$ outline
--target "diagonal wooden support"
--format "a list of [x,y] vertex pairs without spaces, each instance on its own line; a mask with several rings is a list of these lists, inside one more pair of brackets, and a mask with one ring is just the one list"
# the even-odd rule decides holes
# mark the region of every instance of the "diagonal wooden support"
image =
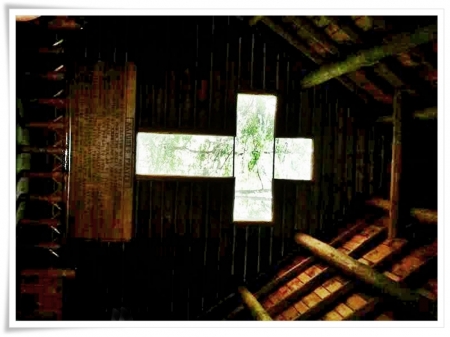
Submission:
[[257,320],[267,321],[271,321],[272,319],[265,309],[262,306],[255,297],[254,295],[249,292],[247,288],[243,287],[239,287],[239,289],[238,290],[244,303],[246,306],[250,311],[253,317]]
[[[284,28],[274,22],[271,18],[264,16],[258,20],[263,23],[267,26],[273,31],[279,35],[308,58],[316,64],[320,65],[324,63],[324,59],[320,55],[314,54],[311,52],[308,46],[288,32],[284,30]],[[357,84],[353,83],[348,77],[343,76],[335,79],[353,93],[355,93],[356,88]],[[363,93],[357,90],[357,94],[366,104],[368,101],[368,97]]]
[[[417,219],[420,222],[426,224],[437,224],[438,219],[438,215],[436,210],[425,209],[419,208],[412,208],[410,211],[410,215]],[[376,206],[381,208],[388,212],[389,212],[390,208],[390,202],[391,201],[379,198],[374,198],[367,201],[366,200],[366,204]]]
[[[414,275],[419,273],[423,269],[425,265],[432,263],[437,254],[437,241],[428,245],[419,247],[410,252],[399,261],[391,266],[388,270],[384,271],[384,275],[396,282],[408,287],[412,286],[412,279]],[[359,320],[364,319],[365,315],[373,311],[377,307],[383,303],[384,298],[380,296],[375,296],[359,292],[352,295],[363,299],[363,304],[354,310],[348,311],[339,309],[345,309],[350,298],[342,301],[322,318],[326,320]],[[436,290],[432,288],[436,285],[431,278],[424,287],[421,287],[416,291],[433,302],[437,302]],[[423,313],[421,316],[425,317],[429,315],[429,317],[435,316],[435,312]],[[365,260],[360,261],[366,264],[371,260],[368,255]],[[401,242],[402,240],[397,239],[396,242]],[[424,277],[427,273],[422,273]]]
[[[296,304],[301,297],[315,289],[322,282],[337,272],[329,266],[318,262],[295,277],[291,280],[286,285],[279,288],[276,293],[272,294],[263,304],[268,311],[270,315],[274,317],[283,311]],[[371,244],[384,233],[383,229],[376,226],[370,226],[366,228],[370,234],[362,240],[356,239],[358,242],[352,241],[359,235],[357,235],[349,241],[345,243],[337,249],[345,254],[355,257],[361,249]]]
[[419,293],[404,287],[368,266],[356,260],[332,247],[327,244],[316,239],[306,234],[298,233],[295,238],[296,242],[310,251],[315,255],[329,263],[333,266],[339,268],[348,275],[356,278],[374,287],[382,292],[399,300],[406,304],[410,304],[420,308],[420,310],[428,311],[433,310],[433,304],[429,299],[425,298]]
[[[437,119],[437,107],[432,107],[419,111],[417,111],[413,113],[413,118],[417,120],[426,120]],[[392,116],[385,116],[377,119],[377,122],[386,123],[392,123],[394,119],[393,118]]]
[[[272,292],[283,284],[289,281],[294,278],[299,274],[317,262],[314,256],[310,256],[288,270],[280,274],[274,279],[268,283],[253,295],[258,299],[259,299],[267,295]],[[353,226],[338,236],[330,242],[330,245],[334,247],[338,246],[353,236],[368,225],[363,221],[359,221]],[[231,320],[238,316],[243,310],[244,306],[242,305],[237,308],[229,315],[228,314],[227,320]]]
[[329,80],[357,70],[365,66],[371,66],[387,56],[399,54],[421,44],[426,43],[436,38],[437,32],[437,25],[431,25],[426,27],[422,27],[411,33],[402,33],[391,38],[388,43],[366,50],[361,51],[351,56],[343,61],[323,66],[318,70],[306,76],[302,82],[302,87],[307,88],[320,84]]
[[[281,314],[282,317],[298,320],[309,320],[318,315],[323,309],[328,307],[340,298],[348,293],[356,287],[358,283],[351,279],[339,276],[335,276],[320,285],[316,285],[310,292],[301,298],[294,304],[294,308],[298,311],[297,315],[293,312],[292,307]],[[406,243],[405,240],[388,241],[386,240],[357,260],[363,263],[369,264],[374,268],[378,268],[386,263],[402,250]]]

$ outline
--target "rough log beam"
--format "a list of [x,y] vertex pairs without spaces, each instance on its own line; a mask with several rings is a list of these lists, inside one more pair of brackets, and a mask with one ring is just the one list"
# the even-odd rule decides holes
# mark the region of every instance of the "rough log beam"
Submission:
[[[260,299],[266,296],[284,283],[286,283],[308,268],[312,265],[318,261],[313,257],[315,256],[310,256],[280,275],[277,275],[274,279],[269,282],[253,295],[257,298]],[[359,231],[366,227],[366,222],[359,222],[339,235],[329,243],[333,247],[339,246],[354,235]],[[243,311],[244,307],[241,305],[232,312],[227,318],[229,320],[233,319]]]
[[[327,49],[331,54],[335,54],[339,55],[339,47],[338,43],[311,23],[308,21],[310,20],[300,17],[289,16],[283,19],[286,22],[292,22],[298,27],[299,31],[303,32],[312,39],[321,44],[323,48]],[[371,86],[381,93],[388,100],[392,101],[391,95],[386,93],[384,89],[375,83],[374,83],[373,79],[369,79],[364,72],[363,76],[364,75],[369,83],[370,82]],[[349,76],[349,79],[356,83],[356,85],[374,97],[374,99],[379,100],[379,97],[375,97],[374,93],[367,89],[357,80],[353,76]]]
[[[433,224],[437,224],[438,218],[437,211],[435,210],[424,209],[412,208],[410,214],[414,217],[421,223]],[[390,201],[388,200],[377,198],[367,200],[366,204],[379,207],[389,212],[390,208]]]
[[[414,79],[409,79],[404,73],[399,71],[398,69],[403,69],[402,65],[399,60],[394,58],[390,60],[387,60],[383,63],[381,62],[374,67],[374,71],[379,75],[391,83],[394,88],[408,87],[414,96],[423,94],[423,85],[427,86],[429,84],[420,77],[414,75]],[[357,32],[360,28],[356,26],[354,21],[345,17],[340,17],[339,20],[334,18],[328,17],[335,24],[341,28],[350,38],[353,42],[357,42],[352,37],[360,38]],[[387,42],[386,38],[383,38],[382,42],[385,43]]]
[[[289,43],[312,61],[318,65],[325,63],[322,57],[318,55],[313,55],[308,47],[296,38],[289,33],[284,30],[281,26],[277,24],[271,19],[267,17],[262,17],[258,20],[266,25],[273,31],[279,35]],[[340,83],[353,93],[357,92],[355,93],[366,103],[368,103],[368,97],[364,94],[359,91],[357,91],[356,84],[352,82],[349,78],[345,77],[339,77],[341,78],[336,78]]]
[[246,306],[250,311],[252,315],[256,320],[265,321],[271,321],[272,319],[268,313],[267,312],[253,295],[244,287],[239,287],[239,289],[238,290],[244,303]]
[[[413,117],[415,119],[421,120],[425,120],[436,119],[437,117],[437,107],[431,107],[422,111],[418,111],[414,112]],[[393,117],[391,116],[385,116],[377,119],[377,122],[388,123],[392,123],[393,121]]]
[[429,42],[435,38],[437,31],[437,25],[431,25],[429,26],[420,28],[413,32],[396,35],[390,39],[389,43],[366,50],[361,51],[341,62],[323,66],[318,70],[304,77],[301,85],[306,88],[320,84],[329,80],[357,70],[366,66],[372,66],[385,57],[401,53],[421,44]]
[[419,292],[404,287],[368,266],[359,262],[325,243],[314,238],[306,234],[300,233],[295,236],[296,242],[313,253],[313,254],[327,262],[333,266],[338,268],[348,275],[356,278],[374,287],[383,293],[391,296],[399,300],[405,304],[413,306],[422,311],[435,312],[436,308],[434,303],[420,294]]
[[249,25],[252,26],[256,25],[263,17],[264,16],[256,16],[252,17],[249,21]]

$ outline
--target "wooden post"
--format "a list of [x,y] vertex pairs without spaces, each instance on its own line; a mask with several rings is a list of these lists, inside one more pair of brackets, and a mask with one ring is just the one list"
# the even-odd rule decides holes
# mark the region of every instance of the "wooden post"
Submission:
[[398,230],[399,210],[400,186],[402,163],[402,96],[401,91],[396,91],[394,95],[393,112],[393,131],[392,150],[391,173],[390,196],[390,219],[388,231],[388,237],[393,240],[397,235]]
[[252,315],[256,320],[271,321],[272,319],[268,313],[267,312],[253,295],[249,292],[247,288],[243,287],[239,287],[239,289],[238,290],[241,296],[244,303],[250,311]]
[[296,242],[310,251],[315,255],[341,270],[348,275],[356,278],[376,288],[384,293],[392,296],[409,305],[417,306],[420,311],[430,311],[435,312],[435,308],[432,302],[425,298],[417,292],[404,287],[368,266],[359,262],[347,255],[341,252],[327,244],[303,233],[298,233],[295,238]]

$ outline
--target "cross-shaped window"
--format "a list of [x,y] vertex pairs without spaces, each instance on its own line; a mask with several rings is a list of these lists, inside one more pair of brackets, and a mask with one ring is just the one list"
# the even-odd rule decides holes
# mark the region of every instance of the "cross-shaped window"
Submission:
[[176,134],[148,133],[138,132],[137,137],[137,154],[136,174],[151,176],[192,176],[215,177],[235,177],[235,195],[233,217],[233,221],[252,222],[273,222],[272,197],[272,179],[311,180],[312,176],[312,164],[313,144],[311,139],[299,138],[274,138],[274,127],[277,98],[271,95],[238,94],[237,109],[237,128],[235,137]]

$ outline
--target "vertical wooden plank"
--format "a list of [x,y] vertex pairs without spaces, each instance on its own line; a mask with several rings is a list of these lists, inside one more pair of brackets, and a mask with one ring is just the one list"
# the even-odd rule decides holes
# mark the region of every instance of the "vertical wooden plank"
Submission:
[[354,194],[355,178],[355,150],[356,138],[355,125],[355,120],[350,109],[347,109],[347,130],[346,153],[346,179],[347,203],[351,203],[353,199]]
[[322,107],[324,103],[323,100],[323,89],[315,88],[308,89],[312,91],[313,99],[314,122],[313,123],[313,146],[314,150],[313,167],[313,200],[311,200],[311,221],[309,229],[309,234],[314,236],[316,233],[320,225],[320,218],[322,202],[321,197],[322,192],[321,188],[322,184],[322,179],[321,168],[323,164],[323,157],[321,152],[323,141],[322,137],[323,133],[322,121],[323,119]]
[[296,222],[295,233],[298,232],[308,233],[313,225],[312,220],[311,222],[312,213],[315,213],[313,195],[312,196],[313,187],[312,182],[308,181],[300,181],[297,186],[296,191]]
[[340,125],[340,109],[341,101],[340,96],[334,104],[333,111],[332,116],[333,114],[332,122],[331,122],[333,134],[334,143],[333,152],[334,156],[333,165],[333,185],[332,189],[333,199],[332,213],[334,214],[333,221],[335,221],[334,215],[335,217],[341,209],[342,202],[341,193],[341,186],[340,153],[339,151],[340,141],[342,142],[339,125]]
[[310,138],[312,137],[312,127],[311,123],[313,119],[312,117],[313,113],[313,101],[314,97],[311,93],[314,91],[310,89],[308,90],[303,90],[300,95],[299,110],[300,117],[299,120],[299,137]]
[[375,126],[371,126],[370,129],[368,137],[368,156],[369,158],[367,166],[367,171],[366,173],[368,177],[369,188],[368,193],[369,195],[373,195],[375,191],[376,182],[375,178],[376,156],[376,143]]
[[273,48],[268,44],[264,42],[265,60],[265,69],[264,88],[267,90],[275,91],[279,88],[277,87],[278,81],[278,60],[279,56],[278,51]]
[[210,63],[209,76],[209,91],[208,100],[209,104],[208,111],[208,130],[216,130],[221,129],[221,119],[218,111],[220,103],[220,83],[217,81],[220,81],[220,73],[218,65],[218,61],[215,52],[218,42],[216,34],[217,26],[217,17],[213,16],[212,18],[209,18],[208,28],[209,34],[208,38]]
[[283,181],[276,178],[273,182],[273,192],[274,214],[274,222],[272,234],[272,240],[271,244],[272,252],[272,263],[276,262],[282,255],[283,245],[282,246],[283,238],[283,233],[284,229],[283,224],[284,193],[283,186],[284,188]]
[[244,34],[240,35],[239,40],[239,72],[238,79],[239,83],[238,90],[242,91],[243,90],[251,90],[252,69],[251,65],[252,49],[251,51],[252,43],[252,38],[253,34],[248,33],[250,32],[245,32]]
[[283,256],[291,252],[294,245],[294,241],[293,238],[295,234],[296,220],[295,216],[296,208],[296,202],[297,204],[296,195],[297,189],[299,182],[294,182],[287,180],[286,183],[286,191],[285,189],[286,196],[284,218],[285,216],[285,236],[284,238],[285,252]]
[[231,278],[230,271],[232,270],[234,253],[234,245],[233,238],[234,226],[232,223],[233,203],[234,195],[234,177],[224,184],[224,192],[221,198],[221,236],[220,259],[220,280],[221,298],[233,291],[233,284],[230,282]]
[[356,132],[357,136],[356,143],[356,178],[355,176],[356,183],[356,190],[355,188],[356,193],[364,193],[365,187],[364,180],[365,182],[365,161],[364,161],[366,153],[365,142],[366,144],[366,130],[362,126],[358,127]]
[[240,38],[233,28],[230,17],[228,17],[227,36],[228,41],[227,46],[227,64],[228,68],[226,78],[226,99],[225,97],[227,120],[227,126],[230,130],[230,134],[235,135],[236,133],[237,98],[237,93],[239,88],[240,68],[241,67],[240,60]]
[[227,129],[226,124],[227,120],[225,110],[225,70],[227,69],[226,60],[227,54],[226,31],[228,20],[228,18],[224,16],[215,16],[213,20],[212,39],[212,48],[211,52],[213,57],[212,62],[213,79],[212,80],[213,90],[211,95],[212,99],[211,105],[212,121],[211,130],[221,130],[222,132]]
[[243,282],[245,273],[245,264],[247,240],[248,239],[247,235],[247,227],[240,227],[235,224],[235,230],[236,234],[235,241],[235,251],[233,264],[234,266],[234,279],[238,282]]
[[402,110],[402,99],[403,99],[401,91],[397,90],[394,95],[393,116],[394,121],[393,125],[394,131],[393,130],[392,150],[391,179],[390,203],[388,236],[391,240],[397,237],[399,229],[399,210],[400,188],[400,184],[402,168],[402,114],[404,113]]
[[254,280],[257,275],[258,263],[259,259],[258,252],[258,247],[259,241],[258,237],[260,226],[249,226],[247,232],[247,246],[246,269],[246,280]]
[[270,245],[271,239],[271,233],[273,229],[272,227],[262,226],[259,231],[259,235],[260,247],[259,253],[260,265],[259,264],[260,271],[264,272],[264,271],[268,269],[271,264],[271,249]]
[[197,99],[196,124],[197,128],[203,131],[208,129],[210,120],[209,108],[211,85],[211,32],[212,28],[211,23],[211,19],[207,17],[198,18],[198,30],[197,34],[198,54],[198,67]]
[[265,66],[264,43],[259,35],[254,35],[252,42],[253,46],[252,63],[252,88],[259,90],[264,90],[265,82]]
[[290,91],[289,99],[290,103],[289,108],[287,130],[287,134],[291,137],[297,137],[301,136],[301,124],[303,121],[303,116],[301,108],[301,102],[303,93],[300,86],[301,66],[301,62],[294,60],[290,60],[288,74],[289,72],[289,93]]
[[334,157],[332,150],[334,142],[332,126],[333,128],[333,119],[334,107],[335,107],[332,95],[330,94],[330,90],[326,89],[326,98],[323,112],[324,116],[324,121],[323,125],[324,129],[323,140],[321,152],[324,159],[322,163],[322,194],[321,203],[320,225],[319,229],[322,233],[325,229],[325,225],[329,224],[330,211],[333,206],[332,202],[333,198],[332,192],[333,188],[333,174],[334,168],[333,161]]
[[282,94],[278,98],[277,106],[277,110],[275,116],[275,128],[274,133],[275,137],[286,137],[286,125],[287,111],[288,107],[287,102],[289,99],[288,93],[286,90],[287,82],[287,64],[286,59],[284,53],[277,54],[276,71],[276,90]]
[[192,188],[192,219],[191,236],[192,240],[191,247],[191,257],[190,264],[191,268],[190,291],[189,290],[190,298],[189,308],[191,316],[196,316],[201,312],[203,303],[203,291],[204,253],[205,243],[204,236],[202,233],[202,226],[204,225],[202,216],[203,214],[203,206],[204,202],[203,197],[204,185],[200,182],[194,182]]
[[159,181],[153,181],[153,187],[151,190],[152,214],[151,229],[149,233],[149,237],[153,239],[159,239],[161,235],[162,209],[163,206],[162,201],[162,196],[163,182]]
[[178,73],[176,70],[176,63],[177,58],[175,56],[176,52],[171,42],[169,51],[170,67],[168,71],[168,86],[166,87],[167,93],[167,108],[166,113],[168,117],[167,122],[167,129],[174,129],[179,127],[178,101],[177,99],[178,89],[178,83],[177,79],[178,77]]

